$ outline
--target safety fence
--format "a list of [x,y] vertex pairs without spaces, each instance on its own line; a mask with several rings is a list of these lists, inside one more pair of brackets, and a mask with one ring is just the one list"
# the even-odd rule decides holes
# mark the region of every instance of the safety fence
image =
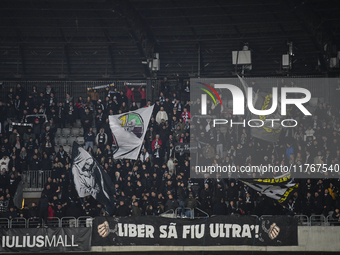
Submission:
[[[2,85],[0,88],[0,100],[7,100],[11,88],[15,94],[17,84],[20,84],[29,94],[33,91],[32,89],[35,85],[38,93],[43,92],[44,94],[47,84],[48,84],[52,87],[55,93],[55,97],[63,102],[65,98],[67,93],[74,97],[74,100],[77,100],[79,96],[87,98],[87,89],[95,87],[108,85],[113,84],[117,87],[118,91],[126,92],[125,84],[130,84],[127,86],[133,86],[136,88],[143,84],[145,86],[147,82],[146,78],[145,80],[120,80],[98,81],[51,81],[47,80],[43,81],[2,81]],[[153,90],[152,92],[155,92],[159,93],[159,88],[160,80],[150,80]],[[105,88],[97,89],[101,99],[105,99],[107,95]],[[140,102],[140,94],[137,89],[134,94],[136,102]],[[152,93],[152,97],[156,96]]]
[[[294,215],[294,217],[297,221],[299,226],[334,226],[339,225],[340,227],[340,219],[336,219],[332,217],[333,211],[330,211],[328,216],[327,217],[323,215],[313,215],[309,216],[305,215]],[[169,210],[165,212],[160,215],[161,217],[172,218],[185,218],[196,219],[210,217],[206,212],[205,212],[199,208],[196,208],[179,207],[174,210]],[[259,218],[263,216],[272,216],[270,215],[265,215],[259,216],[255,215],[251,215],[251,216]],[[216,215],[211,215],[211,217],[214,216]]]
[[0,228],[31,228],[58,227],[72,227],[70,228],[79,227],[92,227],[92,224],[93,218],[88,216],[82,216],[77,218],[73,217],[64,217],[60,218],[54,217],[48,217],[46,222],[41,219],[40,220],[37,216],[36,218],[31,218],[27,219],[22,217],[18,217],[10,219],[6,218],[0,218]]
[[23,188],[26,189],[40,189],[44,188],[45,183],[47,182],[49,177],[51,177],[52,173],[52,170],[26,170],[28,171],[23,171],[22,177],[23,181]]

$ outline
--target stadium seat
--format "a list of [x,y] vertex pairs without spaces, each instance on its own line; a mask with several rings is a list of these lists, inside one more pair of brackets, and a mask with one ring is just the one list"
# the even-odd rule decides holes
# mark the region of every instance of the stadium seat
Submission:
[[67,144],[71,146],[74,144],[72,143],[78,139],[75,137],[69,137],[67,141]]
[[92,130],[95,135],[97,134],[97,128],[94,127],[93,130]]
[[62,136],[64,137],[68,137],[69,136],[71,132],[70,128],[63,128],[61,132]]
[[84,129],[83,128],[79,128],[79,136],[84,136]]
[[57,128],[55,136],[58,137],[61,135],[61,128]]
[[67,139],[63,137],[60,137],[59,144],[60,145],[64,146],[67,145]]
[[318,98],[314,97],[310,99],[309,104],[311,107],[316,107],[318,103]]
[[63,147],[67,154],[68,153],[72,153],[71,146],[67,145],[65,146],[63,146]]
[[80,119],[76,119],[75,126],[75,128],[79,128],[82,127],[81,120]]
[[84,145],[85,144],[84,137],[77,137],[76,140],[79,145]]
[[71,131],[71,135],[72,137],[76,137],[79,136],[80,132],[80,129],[78,128],[72,128]]

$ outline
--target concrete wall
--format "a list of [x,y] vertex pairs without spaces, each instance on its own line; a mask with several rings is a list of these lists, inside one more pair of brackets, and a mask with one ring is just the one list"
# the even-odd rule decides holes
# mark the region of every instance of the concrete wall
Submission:
[[271,252],[280,251],[303,252],[340,252],[340,226],[298,226],[298,246],[284,246],[280,247],[274,246],[204,246],[206,247],[198,246],[128,246],[98,246],[92,247],[92,252],[130,252],[135,251],[146,252],[179,251],[230,251],[266,251]]

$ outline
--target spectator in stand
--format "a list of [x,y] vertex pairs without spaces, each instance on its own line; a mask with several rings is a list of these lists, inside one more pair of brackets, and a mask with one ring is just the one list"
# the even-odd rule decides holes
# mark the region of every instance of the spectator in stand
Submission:
[[138,105],[137,107],[136,102],[132,102],[132,104],[129,110],[130,111],[134,111],[138,109]]
[[45,97],[47,98],[51,97],[50,96],[52,92],[54,95],[55,92],[53,88],[52,88],[50,84],[47,84],[46,88],[45,89]]
[[193,214],[194,210],[197,206],[197,202],[195,198],[193,197],[193,193],[191,192],[189,192],[189,196],[185,201],[185,207],[188,208],[185,212],[185,216],[189,218],[193,217]]
[[48,202],[49,200],[46,194],[42,193],[41,197],[39,201],[38,210],[38,216],[41,221],[40,222],[41,226],[45,224],[46,225],[47,225],[47,221],[48,213],[49,204]]
[[6,199],[5,199],[4,195],[0,195],[0,218],[5,218],[8,210],[9,205],[9,201]]
[[89,131],[85,134],[84,138],[85,142],[85,150],[88,150],[89,147],[94,148],[94,144],[96,137],[93,131],[92,127],[90,127]]
[[66,124],[70,125],[72,127],[75,121],[76,115],[74,105],[72,101],[70,101],[65,107]]
[[162,145],[162,140],[160,140],[160,136],[158,134],[154,137],[156,138],[152,141],[151,147],[153,152],[157,147],[157,145],[163,146]]
[[18,215],[18,214],[14,207],[15,206],[10,206],[9,209],[9,211],[7,211],[7,218],[9,219],[13,219],[19,216]]
[[10,160],[7,155],[8,154],[4,154],[0,160],[0,170],[1,172],[4,168],[7,173],[8,171],[8,169],[10,168],[8,168]]
[[191,118],[191,116],[190,112],[187,111],[187,108],[184,108],[182,113],[181,116],[183,120],[184,123],[186,123],[189,121],[187,120]]
[[140,92],[141,96],[140,108],[144,107],[146,104],[146,94],[145,87],[141,86],[142,87],[139,87],[138,91]]
[[131,87],[131,89],[126,85],[125,84],[126,91],[127,89],[126,96],[127,100],[128,98],[128,102],[127,107],[130,107],[132,104],[132,102],[135,102],[134,93],[134,87]]
[[108,137],[106,133],[104,132],[104,128],[101,128],[99,133],[97,135],[95,140],[96,142],[97,147],[103,152],[105,148],[107,143],[108,143]]
[[64,108],[65,107],[70,104],[71,101],[73,105],[74,101],[74,98],[68,93],[67,92],[65,100],[63,106],[64,104]]
[[88,88],[87,93],[90,97],[90,100],[91,98],[93,104],[95,105],[97,101],[98,101],[100,97],[99,98],[99,94],[96,89]]
[[[119,114],[128,112],[128,107],[125,102],[122,102],[122,104],[119,110]],[[132,107],[132,104],[128,104],[131,105]]]
[[119,201],[119,205],[117,205],[114,217],[118,217],[131,216],[130,210],[123,199],[122,199]]
[[97,111],[97,113],[95,117],[95,123],[97,130],[101,130],[99,129],[104,128],[105,123],[106,125],[106,120],[107,118],[106,113],[105,115],[100,107]]
[[167,121],[168,119],[168,114],[164,111],[164,107],[162,106],[161,106],[159,111],[158,112],[156,116],[156,121],[159,125],[160,124],[162,120]]
[[81,108],[82,108],[84,103],[82,97],[80,97],[82,96],[78,97],[78,99],[75,105],[76,115],[79,120],[82,116],[81,115]]
[[38,222],[39,216],[38,207],[37,207],[35,202],[32,202],[28,212],[28,218],[30,221],[30,223],[33,224],[29,226],[40,227],[40,225],[39,220]]
[[87,132],[92,125],[93,119],[93,115],[91,114],[89,109],[86,109],[84,114],[81,119],[82,125],[84,129],[84,132]]

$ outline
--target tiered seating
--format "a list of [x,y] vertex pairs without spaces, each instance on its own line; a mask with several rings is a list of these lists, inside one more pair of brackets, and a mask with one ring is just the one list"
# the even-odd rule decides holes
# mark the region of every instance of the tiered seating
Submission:
[[70,152],[71,152],[74,141],[78,142],[81,146],[85,144],[84,137],[84,130],[81,126],[81,123],[79,119],[77,119],[73,128],[58,128],[56,132],[55,139],[55,145],[57,149],[57,151],[59,150],[59,146],[62,145],[63,146],[65,151]]

